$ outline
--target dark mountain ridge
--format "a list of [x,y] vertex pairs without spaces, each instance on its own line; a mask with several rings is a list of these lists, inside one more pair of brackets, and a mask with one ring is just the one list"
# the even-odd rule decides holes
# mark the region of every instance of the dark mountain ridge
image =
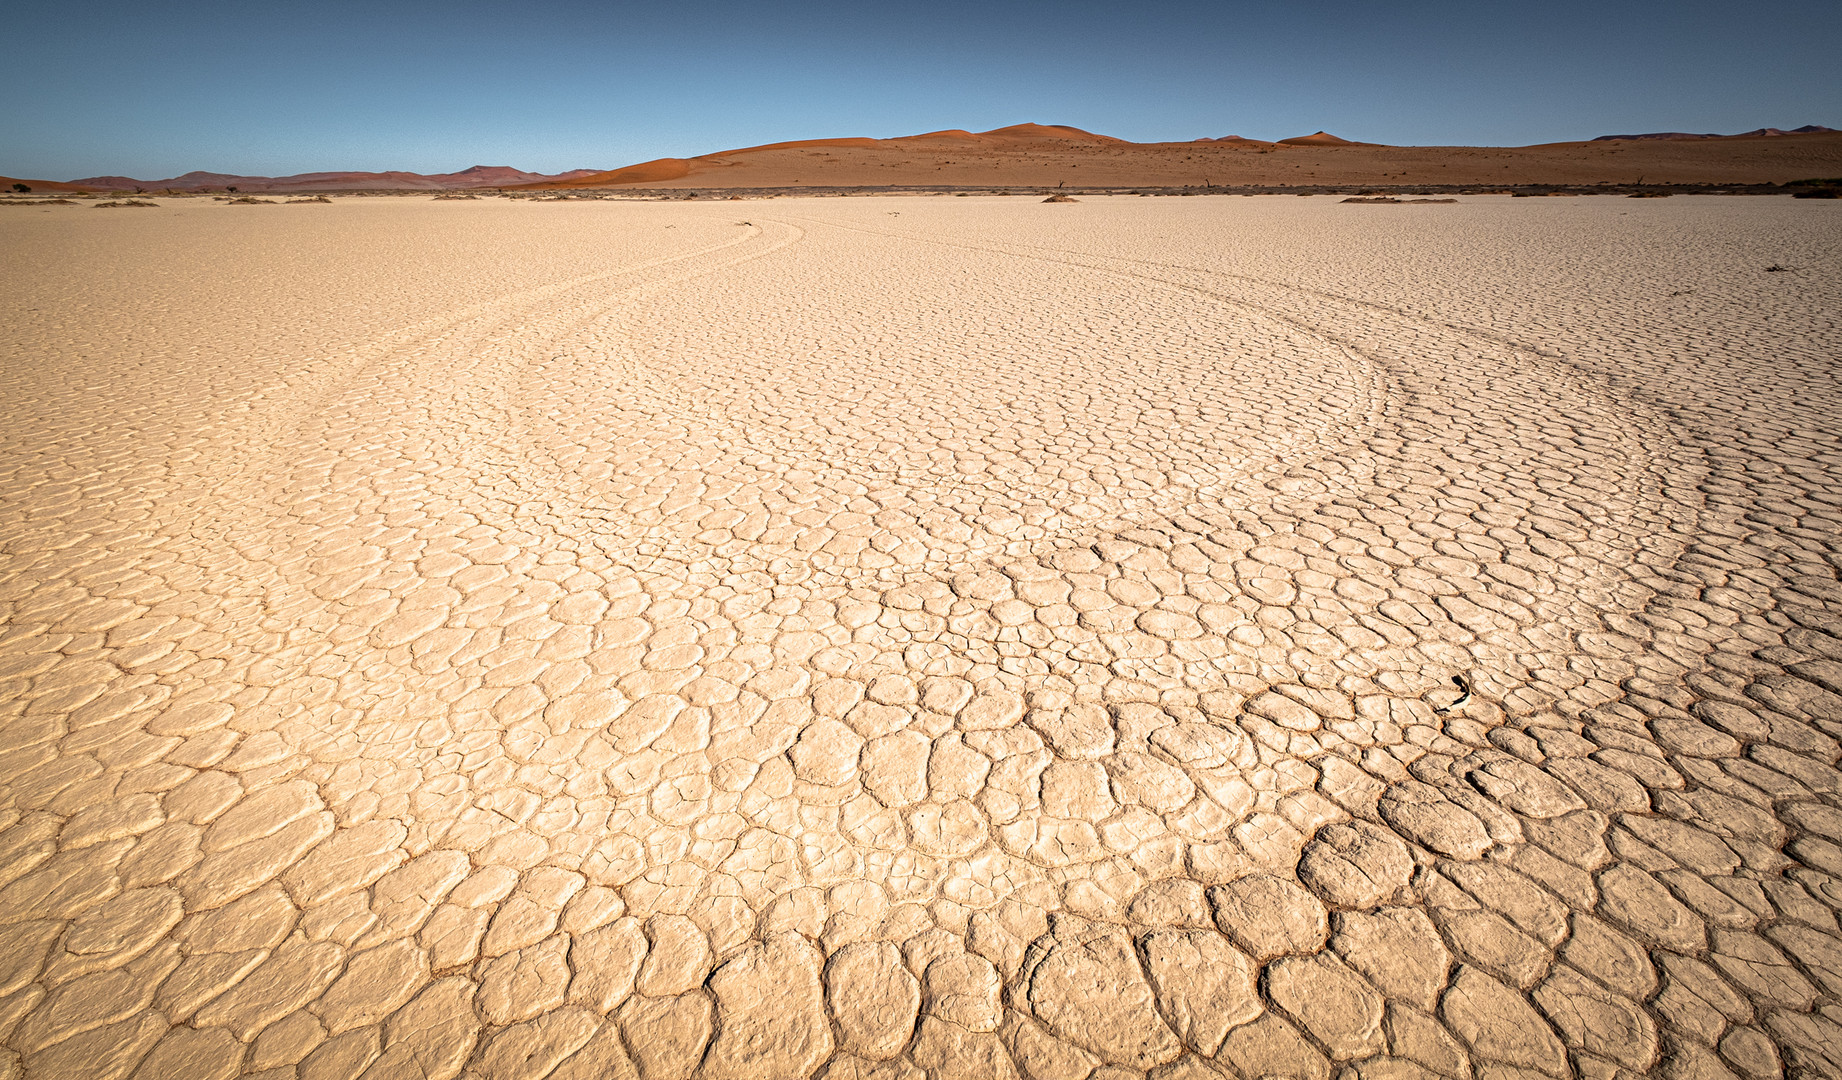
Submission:
[[1638,134],[1606,135],[1597,137],[1592,141],[1631,140],[1660,140],[1664,141],[1683,140],[1728,139],[1783,136],[1833,132],[1838,129],[1817,125],[1806,125],[1792,129],[1783,129],[1768,127],[1731,135],[1708,133],[1661,132]]

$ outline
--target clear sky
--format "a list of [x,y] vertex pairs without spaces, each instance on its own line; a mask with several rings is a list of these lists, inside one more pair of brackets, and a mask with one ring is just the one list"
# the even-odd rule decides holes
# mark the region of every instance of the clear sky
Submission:
[[1348,138],[1384,143],[1513,145],[1659,130],[1726,132],[1813,123],[1842,128],[1842,2],[1791,0],[1574,0],[1375,3],[1169,0],[1147,4],[981,0],[646,4],[561,0],[541,5],[465,0],[318,0],[303,4],[94,0],[79,4],[15,4],[0,25],[0,174],[52,179],[111,174],[156,180],[191,170],[270,175],[340,169],[446,172],[484,163],[547,172],[599,168],[793,138],[905,135],[952,126],[980,130],[1020,122],[1064,123],[1143,142],[1227,135],[1277,139],[1324,129]]

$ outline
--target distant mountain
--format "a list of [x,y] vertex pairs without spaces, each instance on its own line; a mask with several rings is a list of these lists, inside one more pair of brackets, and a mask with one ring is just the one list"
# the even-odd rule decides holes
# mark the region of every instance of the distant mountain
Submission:
[[1593,141],[1628,141],[1646,140],[1661,141],[1723,139],[1782,136],[1835,132],[1837,129],[1816,125],[1807,125],[1793,129],[1763,128],[1731,135],[1708,133],[1704,134],[1677,132],[1664,132],[1598,136]]
[[445,174],[418,174],[410,172],[318,172],[279,177],[251,176],[195,171],[170,179],[142,180],[120,176],[96,176],[70,181],[71,186],[104,190],[181,191],[218,190],[235,186],[240,192],[296,192],[352,190],[435,190],[498,187],[572,179],[593,174],[594,170],[581,169],[555,175],[527,172],[509,167],[476,165],[460,172]]
[[607,171],[580,169],[552,176],[501,166],[477,166],[447,174],[342,171],[275,177],[196,172],[162,180],[100,175],[62,184],[25,180],[37,192],[80,190],[273,193],[471,189],[543,190],[620,188],[679,189],[696,198],[700,189],[867,189],[1184,187],[1205,190],[1233,186],[1307,188],[1337,185],[1470,186],[1622,184],[1775,184],[1810,176],[1842,176],[1842,131],[1813,125],[1787,130],[1768,128],[1732,135],[1661,132],[1523,147],[1394,146],[1353,141],[1323,132],[1270,141],[1228,135],[1175,142],[1137,143],[1065,125],[1025,123],[983,131],[948,129],[892,138],[844,137],[782,141],[684,157],[659,158]]
[[1340,146],[1377,146],[1382,144],[1358,142],[1347,140],[1320,130],[1314,134],[1280,139],[1272,142],[1252,139],[1237,135],[1199,138],[1191,141],[1196,144],[1218,143],[1268,147],[1285,146],[1331,147]]

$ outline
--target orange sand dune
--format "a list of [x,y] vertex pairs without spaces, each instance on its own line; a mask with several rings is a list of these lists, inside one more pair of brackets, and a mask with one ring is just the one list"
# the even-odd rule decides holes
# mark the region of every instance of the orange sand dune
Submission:
[[1600,140],[1519,147],[1413,147],[1354,142],[1323,132],[1269,143],[1232,136],[1191,142],[1135,143],[1060,125],[1021,124],[982,132],[950,129],[891,139],[849,138],[789,141],[723,151],[686,159],[666,158],[605,172],[523,185],[530,190],[634,186],[666,188],[995,187],[1112,187],[1390,185],[1760,184],[1842,175],[1842,132],[1683,141]]
[[873,147],[879,145],[880,140],[866,137],[846,137],[842,138],[785,141],[742,148],[724,152],[726,154],[747,153],[771,150],[818,147]]
[[[655,184],[676,180],[685,176],[690,172],[693,164],[691,160],[679,158],[660,158],[615,170],[593,174],[579,178],[579,181],[594,181],[593,186],[597,187],[639,183]],[[571,186],[580,186],[577,181],[571,181]]]
[[982,137],[965,129],[946,129],[913,136],[908,136],[892,141],[902,141],[936,139],[954,139],[968,141],[977,141]]

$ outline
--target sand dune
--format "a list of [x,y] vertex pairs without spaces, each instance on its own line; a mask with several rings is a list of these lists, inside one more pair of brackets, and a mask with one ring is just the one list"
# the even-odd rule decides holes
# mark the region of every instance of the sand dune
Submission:
[[1376,145],[1353,142],[1320,130],[1314,134],[1277,140],[1280,144],[1295,146],[1343,146]]
[[1399,147],[1353,142],[1322,132],[1271,143],[1231,136],[1191,142],[1139,144],[1061,126],[1026,124],[977,133],[956,129],[891,139],[848,138],[775,143],[680,159],[662,159],[612,171],[525,185],[532,190],[634,186],[652,188],[794,188],[907,186],[1082,187],[1285,185],[1757,184],[1842,175],[1842,133],[1821,132],[1788,136],[1750,136],[1708,140],[1593,141],[1520,147]]
[[1466,198],[1435,207],[1347,205],[1333,198],[1090,198],[1063,205],[996,197],[709,202],[345,199],[293,213],[177,198],[135,215],[53,204],[0,222],[0,1075],[30,1080],[680,1078],[1708,1077],[1842,1076],[1842,578],[1841,217],[1793,199]]

